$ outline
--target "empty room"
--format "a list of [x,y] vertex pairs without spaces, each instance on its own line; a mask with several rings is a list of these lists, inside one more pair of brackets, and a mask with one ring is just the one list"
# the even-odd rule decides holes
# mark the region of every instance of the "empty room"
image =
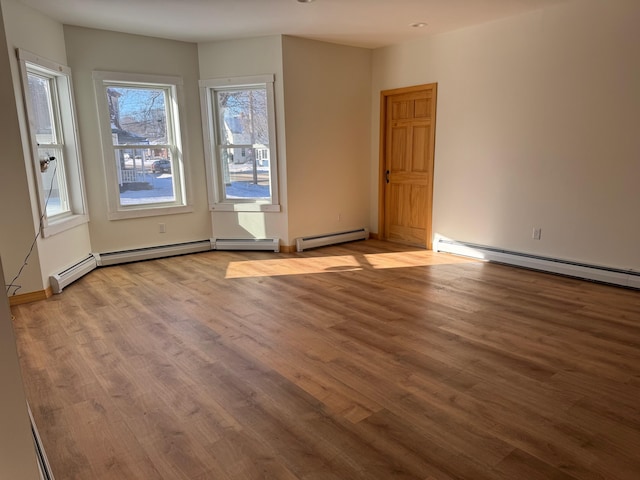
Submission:
[[640,4],[635,0],[400,0],[396,1],[276,0],[129,0],[0,0],[1,202],[0,256],[6,291],[0,313],[0,479],[124,479],[228,480],[245,479],[525,479],[640,479],[640,121]]

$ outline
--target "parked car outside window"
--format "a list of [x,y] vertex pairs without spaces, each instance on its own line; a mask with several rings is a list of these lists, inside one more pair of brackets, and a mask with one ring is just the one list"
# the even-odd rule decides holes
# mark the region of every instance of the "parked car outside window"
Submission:
[[159,161],[154,161],[152,165],[152,172],[155,173],[171,173],[171,162],[168,160],[157,160]]

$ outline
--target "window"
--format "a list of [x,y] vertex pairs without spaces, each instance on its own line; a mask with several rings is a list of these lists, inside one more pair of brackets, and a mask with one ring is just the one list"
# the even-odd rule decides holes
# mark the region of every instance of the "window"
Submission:
[[18,49],[29,129],[41,218],[41,227],[43,236],[50,236],[88,221],[80,152],[77,136],[70,68]]
[[205,137],[209,142],[206,149],[211,197],[210,203],[213,210],[259,211],[279,211],[277,188],[277,168],[273,84],[273,75],[205,80],[200,81]]
[[179,111],[182,83],[179,77],[114,73],[110,72],[94,72],[93,76],[97,98],[107,183],[110,219],[116,219],[187,212],[192,210],[188,200],[185,182],[184,147]]

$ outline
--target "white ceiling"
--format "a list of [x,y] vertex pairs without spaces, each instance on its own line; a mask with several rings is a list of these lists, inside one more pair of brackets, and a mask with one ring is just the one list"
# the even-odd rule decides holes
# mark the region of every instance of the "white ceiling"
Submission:
[[[562,3],[568,0],[317,0],[303,5],[296,0],[19,0],[24,3],[65,24],[82,26],[194,42],[201,42],[279,34],[294,35],[336,43],[373,48],[404,42],[421,36],[449,31]],[[426,28],[414,28],[409,25],[418,22],[428,23]]]

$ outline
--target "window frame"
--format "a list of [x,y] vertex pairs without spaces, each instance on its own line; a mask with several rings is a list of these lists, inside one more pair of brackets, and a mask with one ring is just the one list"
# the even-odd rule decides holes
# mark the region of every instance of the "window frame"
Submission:
[[[211,211],[279,212],[281,208],[279,202],[278,179],[278,156],[275,111],[274,74],[204,79],[199,82],[200,90],[203,134],[205,146],[206,169],[208,184],[209,207]],[[256,87],[265,88],[267,103],[267,116],[269,132],[269,176],[271,196],[263,199],[249,198],[227,199],[224,194],[222,164],[219,153],[221,147],[218,123],[218,111],[214,106],[216,102],[216,91],[235,90]]]
[[[178,76],[100,71],[92,71],[97,107],[107,196],[108,220],[115,220],[185,213],[193,212],[193,208],[188,167],[186,147],[187,143],[186,128],[184,117],[185,105],[182,78]],[[121,205],[117,169],[114,160],[115,151],[124,148],[133,150],[150,148],[148,144],[140,145],[113,146],[111,123],[106,91],[109,86],[122,87],[164,89],[167,93],[165,108],[167,116],[167,142],[171,138],[173,142],[157,147],[171,149],[171,155],[174,195],[176,199],[172,202],[144,203],[129,205]]]
[[[17,49],[29,137],[29,141],[37,193],[40,218],[40,230],[43,237],[49,237],[89,222],[81,154],[75,108],[71,68],[21,49]],[[68,210],[59,214],[48,215],[46,209],[49,197],[49,185],[45,185],[41,169],[39,145],[37,140],[35,128],[35,111],[31,101],[28,77],[30,73],[43,77],[50,82],[51,92],[50,105],[53,110],[56,133],[61,137],[56,139],[56,144],[50,144],[52,149],[59,149],[62,153],[62,158],[55,158],[59,165],[48,166],[55,169],[56,175],[61,176],[68,204]]]

